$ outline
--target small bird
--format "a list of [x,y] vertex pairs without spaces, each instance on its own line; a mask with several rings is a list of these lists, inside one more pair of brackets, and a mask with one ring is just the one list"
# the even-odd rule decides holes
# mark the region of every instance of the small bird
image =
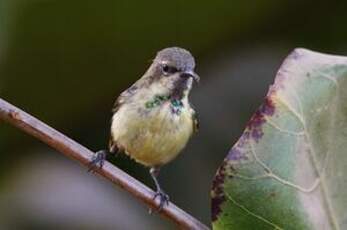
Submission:
[[111,126],[111,132],[108,152],[104,150],[97,152],[93,157],[91,164],[91,169],[97,166],[102,167],[108,153],[114,153],[123,152],[139,163],[150,168],[150,174],[154,181],[156,188],[156,192],[153,199],[160,198],[159,211],[169,202],[169,197],[162,189],[158,181],[159,172],[161,167],[174,159],[186,145],[192,134],[198,130],[199,123],[196,113],[189,102],[188,97],[194,81],[198,82],[200,78],[194,71],[195,65],[195,61],[190,52],[182,48],[172,47],[159,51],[149,68],[142,77],[129,88],[120,94],[114,105]]

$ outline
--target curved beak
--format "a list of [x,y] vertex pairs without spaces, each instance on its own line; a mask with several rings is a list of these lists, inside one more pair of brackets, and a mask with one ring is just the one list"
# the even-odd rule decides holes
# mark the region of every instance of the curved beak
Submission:
[[200,80],[199,74],[198,76],[194,71],[186,71],[182,73],[181,76],[182,77],[183,77],[187,78],[192,77],[194,81],[198,83]]

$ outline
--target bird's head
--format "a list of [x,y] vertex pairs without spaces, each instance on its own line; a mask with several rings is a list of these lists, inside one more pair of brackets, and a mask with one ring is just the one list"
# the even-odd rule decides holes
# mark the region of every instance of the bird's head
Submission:
[[193,81],[198,82],[200,78],[194,71],[195,66],[195,62],[194,58],[189,51],[181,48],[176,47],[166,48],[158,52],[155,58],[146,75],[150,79],[152,84],[159,84],[171,92],[171,96],[180,99],[185,96],[187,96],[189,92],[192,87]]

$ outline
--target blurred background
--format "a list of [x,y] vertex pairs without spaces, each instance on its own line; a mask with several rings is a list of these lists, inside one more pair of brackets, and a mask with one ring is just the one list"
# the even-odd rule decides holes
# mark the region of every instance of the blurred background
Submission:
[[[193,88],[191,99],[200,115],[201,129],[178,158],[161,170],[160,181],[173,202],[205,223],[210,224],[210,202],[209,195],[212,178],[228,150],[239,137],[252,113],[259,106],[283,59],[296,47],[304,47],[318,51],[343,55],[347,55],[346,1],[294,1],[290,0],[246,1],[237,0],[225,1],[137,1],[115,0],[111,1],[69,0],[0,0],[0,96],[32,114],[92,150],[104,149],[108,141],[112,105],[117,96],[143,74],[158,50],[171,46],[181,46],[191,51],[197,59],[197,71],[201,77],[201,83]],[[83,167],[5,123],[0,123],[0,229],[175,229],[174,225],[156,215],[149,215],[145,206],[111,183],[90,173]],[[111,159],[113,163],[153,188],[148,170],[123,156]]]

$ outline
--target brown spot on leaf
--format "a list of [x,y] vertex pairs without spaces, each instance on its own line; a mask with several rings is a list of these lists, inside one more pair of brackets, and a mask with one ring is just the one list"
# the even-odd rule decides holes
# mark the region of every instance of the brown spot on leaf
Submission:
[[229,164],[228,165],[228,160],[224,160],[224,161],[217,172],[216,176],[215,176],[212,184],[211,199],[211,216],[212,222],[216,221],[218,217],[218,216],[221,212],[222,211],[221,206],[226,200],[226,198],[224,192],[224,186],[226,175],[227,168]]
[[259,140],[263,135],[262,125],[266,122],[265,116],[271,116],[275,113],[275,108],[272,100],[270,96],[267,96],[264,102],[251,118],[249,122],[247,124],[246,129],[244,133],[245,137],[243,137],[247,139],[251,138],[258,142]]
[[232,147],[227,156],[227,159],[233,161],[246,160],[247,158],[243,152],[239,149],[237,145],[233,147]]
[[245,159],[247,159],[247,157],[243,152],[241,148],[251,139],[255,140],[257,143],[263,135],[263,125],[266,121],[266,116],[273,116],[275,112],[275,108],[274,104],[272,100],[272,96],[275,92],[275,88],[272,88],[269,93],[264,102],[255,113],[247,124],[246,129],[243,134],[240,138],[237,143],[229,152],[227,157],[222,164],[219,169],[213,181],[211,195],[211,210],[212,208],[211,217],[213,222],[217,220],[219,215],[222,211],[221,206],[226,201],[226,197],[224,191],[224,187],[226,178],[231,178],[230,170],[233,170],[232,166],[230,162]]

